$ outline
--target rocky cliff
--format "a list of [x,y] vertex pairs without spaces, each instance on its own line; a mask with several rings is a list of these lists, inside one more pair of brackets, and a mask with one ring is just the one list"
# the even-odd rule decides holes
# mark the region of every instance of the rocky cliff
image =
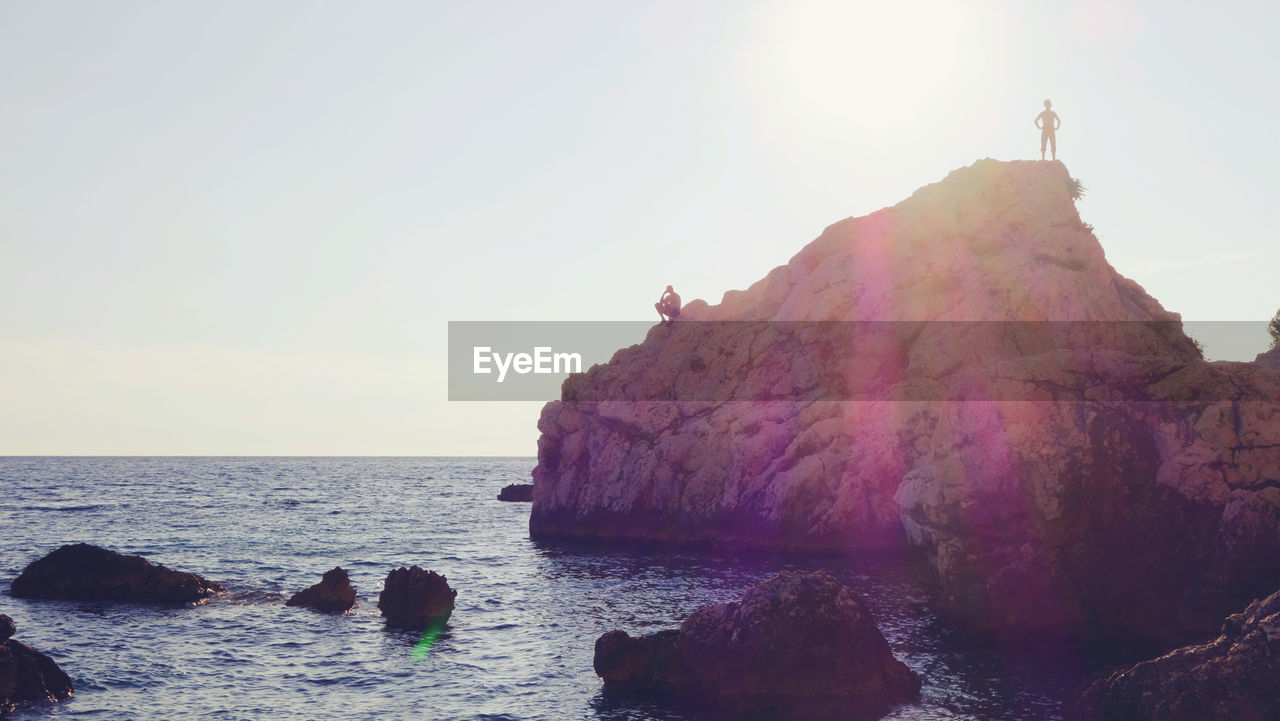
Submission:
[[746,291],[730,291],[717,306],[694,300],[672,327],[654,327],[643,341],[564,384],[562,399],[543,408],[530,526],[533,537],[627,539],[805,548],[883,547],[911,543],[929,553],[951,611],[977,627],[1020,629],[1064,626],[1174,638],[1214,629],[1228,611],[1280,582],[1280,368],[1264,363],[1205,363],[1176,316],[1114,270],[1073,204],[1074,185],[1062,163],[982,160],[870,216],[840,221]]

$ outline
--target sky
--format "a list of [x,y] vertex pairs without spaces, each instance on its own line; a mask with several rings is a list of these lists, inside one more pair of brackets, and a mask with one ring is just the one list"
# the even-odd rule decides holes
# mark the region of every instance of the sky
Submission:
[[838,219],[871,213],[979,158],[1038,158],[1035,117],[1048,97],[1062,119],[1058,155],[1089,190],[1078,206],[1116,268],[1188,321],[1267,320],[1279,307],[1280,141],[1275,135],[1278,5],[1250,2],[852,2],[750,0],[673,2],[92,2],[0,2],[0,454],[251,455],[535,455],[538,402],[448,402],[445,366],[448,321],[646,320],[667,283],[688,301],[748,287]]

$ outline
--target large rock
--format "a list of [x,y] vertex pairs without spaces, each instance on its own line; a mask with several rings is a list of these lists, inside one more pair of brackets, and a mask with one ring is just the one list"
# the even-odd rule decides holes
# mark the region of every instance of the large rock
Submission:
[[841,221],[746,291],[730,291],[718,306],[693,300],[672,327],[654,327],[642,342],[564,383],[561,398],[542,409],[530,528],[534,538],[600,538],[796,548],[862,548],[912,544],[928,552],[951,612],[979,629],[1058,628],[1176,638],[1210,632],[1227,612],[1269,589],[1280,551],[1280,368],[1262,363],[1206,363],[1178,319],[1108,264],[1098,240],[1076,211],[1063,164],[983,160],[869,217]]
[[862,599],[823,572],[784,572],[749,589],[738,602],[705,606],[692,613],[678,629],[633,638],[620,629],[604,634],[596,642],[593,666],[609,689],[666,694],[747,713],[770,713],[793,717],[817,717],[882,713],[895,704],[915,698],[921,687],[920,677],[895,658]]
[[150,562],[139,556],[127,556],[99,547],[81,543],[63,546],[27,566],[11,586],[11,595],[22,598],[174,604],[196,603],[226,589],[220,584],[209,581],[196,574],[175,571]]
[[452,613],[457,592],[450,588],[445,577],[433,571],[425,570],[415,565],[407,568],[403,567],[391,571],[385,580],[383,589],[380,594],[378,606],[388,626],[412,629],[420,629],[444,624]]
[[1255,601],[1241,613],[1228,616],[1217,639],[1205,644],[1180,648],[1162,656],[1113,673],[1088,687],[1067,716],[1078,721],[1202,721],[1218,719],[1234,721],[1272,721],[1280,718],[1280,620],[1280,591],[1261,601]]
[[49,657],[26,645],[10,638],[16,628],[10,616],[0,614],[0,716],[22,703],[45,700],[50,701],[65,700],[73,695],[72,681]]
[[354,606],[356,599],[356,591],[352,586],[347,572],[338,566],[323,574],[321,582],[300,591],[288,599],[286,606],[301,606],[328,613],[343,613]]

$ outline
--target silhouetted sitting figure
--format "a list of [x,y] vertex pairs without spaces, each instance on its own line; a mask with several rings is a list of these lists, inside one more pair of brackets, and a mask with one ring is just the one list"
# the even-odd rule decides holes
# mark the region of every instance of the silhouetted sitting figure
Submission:
[[655,306],[663,324],[670,325],[680,313],[681,301],[680,296],[673,290],[672,286],[668,285],[665,291]]
[[1060,126],[1060,120],[1056,113],[1051,110],[1051,100],[1047,99],[1044,102],[1045,110],[1038,115],[1035,121],[1036,127],[1041,129],[1041,159],[1044,160],[1047,143],[1052,151],[1052,158],[1056,161],[1056,141],[1055,132]]

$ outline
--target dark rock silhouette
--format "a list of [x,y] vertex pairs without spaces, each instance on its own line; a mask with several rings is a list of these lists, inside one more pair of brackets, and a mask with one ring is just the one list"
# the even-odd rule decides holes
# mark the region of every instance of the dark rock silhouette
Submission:
[[128,556],[95,546],[81,543],[63,546],[27,566],[11,586],[11,595],[22,598],[172,604],[196,603],[226,589],[221,585],[192,573],[178,572],[150,562],[139,556]]
[[842,220],[746,291],[729,291],[719,305],[690,301],[673,327],[652,329],[643,342],[564,382],[561,399],[543,408],[529,532],[533,538],[629,539],[692,544],[837,549],[915,545],[926,551],[953,617],[976,629],[1120,633],[1178,642],[1213,632],[1225,614],[1272,590],[1280,549],[1280,370],[1264,363],[1207,363],[1181,329],[1181,320],[1109,265],[1097,239],[1075,211],[1067,169],[1059,162],[982,160],[869,217]]
[[1180,648],[1162,656],[1113,673],[1088,687],[1067,716],[1078,721],[1200,721],[1210,719],[1229,719],[1233,721],[1264,721],[1280,719],[1280,663],[1275,652],[1280,645],[1280,591],[1260,601],[1255,600],[1243,612],[1227,617],[1217,638],[1208,643]]
[[533,484],[509,484],[502,489],[498,496],[498,500],[512,502],[532,502]]
[[323,574],[321,582],[296,593],[286,601],[286,606],[302,606],[326,613],[343,613],[354,606],[356,599],[356,592],[350,583],[348,573],[339,566]]
[[407,568],[402,567],[389,572],[379,597],[378,607],[388,626],[412,629],[420,629],[447,621],[453,610],[457,591],[450,588],[445,577],[433,571],[425,570],[415,565]]
[[49,657],[26,645],[10,638],[15,630],[15,624],[9,616],[0,614],[0,715],[7,713],[22,703],[45,700],[52,701],[65,700],[73,695],[72,681]]
[[593,666],[609,690],[658,693],[747,713],[772,713],[792,717],[818,717],[832,715],[882,714],[893,705],[916,697],[921,687],[920,677],[895,658],[862,599],[823,572],[784,572],[749,589],[739,602],[703,606],[688,617],[679,628],[634,638],[617,629],[597,639]]

